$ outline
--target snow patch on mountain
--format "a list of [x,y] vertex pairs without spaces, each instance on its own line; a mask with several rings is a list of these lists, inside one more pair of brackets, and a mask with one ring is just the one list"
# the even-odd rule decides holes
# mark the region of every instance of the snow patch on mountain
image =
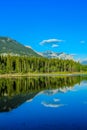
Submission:
[[72,55],[64,53],[65,52],[58,53],[51,51],[44,51],[46,52],[42,52],[42,56],[48,58],[57,58],[67,60],[65,59],[73,60],[74,59]]

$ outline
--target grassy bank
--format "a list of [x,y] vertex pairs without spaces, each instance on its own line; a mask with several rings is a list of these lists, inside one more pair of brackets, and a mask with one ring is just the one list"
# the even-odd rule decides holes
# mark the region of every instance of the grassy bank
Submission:
[[11,74],[13,73],[7,74],[0,74],[1,79],[2,78],[7,77],[28,77],[41,76],[68,76],[72,75],[70,76],[75,75],[87,75],[87,72],[55,72],[51,73],[24,73],[26,74],[21,73],[17,73]]

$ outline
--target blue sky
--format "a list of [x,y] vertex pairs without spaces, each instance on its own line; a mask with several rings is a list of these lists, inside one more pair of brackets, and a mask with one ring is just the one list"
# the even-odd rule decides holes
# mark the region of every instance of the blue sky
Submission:
[[87,1],[85,0],[3,0],[1,1],[0,2],[0,35],[3,36],[7,36],[17,40],[18,41],[25,45],[29,45],[30,46],[35,50],[40,52],[42,51],[51,50],[57,52],[63,52],[71,54],[75,54],[77,58],[86,58],[87,56]]

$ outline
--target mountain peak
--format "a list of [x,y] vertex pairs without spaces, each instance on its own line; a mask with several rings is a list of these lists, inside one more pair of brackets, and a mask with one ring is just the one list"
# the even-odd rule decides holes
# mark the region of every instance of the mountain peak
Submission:
[[49,50],[48,51],[42,52],[42,55],[45,57],[49,58],[53,58],[66,59],[70,59],[68,60],[72,59],[74,59],[72,58],[74,57],[69,54],[67,54],[63,52],[58,53],[57,51],[57,53]]
[[87,59],[85,59],[80,62],[80,63],[84,65],[87,65]]

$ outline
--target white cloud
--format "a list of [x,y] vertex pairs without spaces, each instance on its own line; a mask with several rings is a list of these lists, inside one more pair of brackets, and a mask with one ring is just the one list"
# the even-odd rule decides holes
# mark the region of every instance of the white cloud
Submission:
[[60,45],[56,44],[52,44],[52,46],[50,47],[55,48],[59,46]]
[[42,45],[50,43],[56,43],[63,42],[63,40],[57,39],[47,39],[49,40],[44,40],[40,42],[40,45]]
[[86,42],[83,40],[81,41],[79,42],[83,44]]

